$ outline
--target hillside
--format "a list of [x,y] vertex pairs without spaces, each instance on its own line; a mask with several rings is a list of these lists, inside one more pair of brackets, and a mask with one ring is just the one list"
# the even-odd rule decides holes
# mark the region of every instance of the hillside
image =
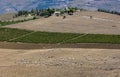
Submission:
[[120,1],[118,0],[0,0],[0,14],[14,12],[16,12],[20,10],[28,10],[38,8],[38,9],[42,8],[55,7],[53,8],[57,7],[62,8],[62,7],[71,6],[80,7],[88,9],[92,9],[94,10],[98,8],[100,8],[112,10],[120,11],[120,7],[119,4],[120,6]]
[[[42,18],[35,20],[22,23],[12,25],[4,26],[8,28],[13,28],[24,29],[38,31],[55,32],[60,32],[77,33],[82,33],[99,34],[120,34],[120,16],[106,13],[100,12],[83,11],[81,12],[77,12],[73,14],[75,15],[68,16],[70,15],[66,15],[66,19],[63,19],[62,16],[58,17],[54,16],[52,16],[48,18]],[[90,16],[92,16],[92,19],[90,19]]]
[[[120,77],[120,15],[112,14],[103,12],[93,11],[81,10],[77,10],[72,13],[70,11],[63,14],[57,16],[57,15],[53,14],[54,12],[48,17],[43,16],[39,16],[28,14],[27,16],[23,15],[17,16],[15,18],[13,17],[15,13],[12,13],[0,15],[0,77]],[[16,12],[17,11],[23,9],[23,8],[27,10],[33,8],[43,8],[41,4],[46,8],[46,7],[50,6],[51,7],[56,7],[65,2],[66,0],[26,0],[12,0],[0,0],[0,4],[5,6],[0,7],[0,13]],[[75,6],[75,4],[78,6],[85,6],[81,4],[84,3],[89,3],[86,5],[90,5],[99,2],[100,6],[98,5],[94,5],[95,9],[99,6],[100,7],[103,3],[104,4],[103,0],[81,0],[83,2],[81,3],[80,4],[80,0],[69,0],[70,1],[69,5]],[[115,7],[111,7],[111,9],[113,9],[117,10],[119,2],[119,1],[115,0],[113,1],[108,0],[107,3],[109,3],[114,2],[111,4],[116,4]],[[55,3],[56,4],[49,3],[51,2],[59,2],[59,4]],[[42,1],[40,5],[39,1]],[[13,4],[9,4],[10,1]],[[74,2],[76,2],[74,4],[70,4]],[[5,3],[1,4],[2,1]],[[110,7],[104,7],[106,8],[110,8]],[[46,6],[46,4],[50,5]],[[2,8],[5,7],[4,9]]]

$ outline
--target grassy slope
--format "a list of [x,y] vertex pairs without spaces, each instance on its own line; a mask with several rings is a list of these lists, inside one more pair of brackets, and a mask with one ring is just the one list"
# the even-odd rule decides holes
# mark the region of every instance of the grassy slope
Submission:
[[20,30],[16,29],[0,28],[0,41],[9,41],[9,40],[14,38],[18,38],[19,39],[16,39],[9,42],[18,42],[33,43],[61,43],[59,42],[66,43],[115,43],[120,44],[120,35],[110,35],[94,34],[89,34],[82,37],[77,38],[75,39],[71,39],[77,37],[82,35],[82,34],[66,33],[60,33],[44,32],[36,32],[26,36],[20,38],[17,37],[23,36],[21,35],[25,35],[29,33],[34,32],[32,31]]
[[10,29],[4,28],[0,28],[0,41],[8,41],[10,39],[18,37],[28,33],[32,31],[19,30],[17,29]]

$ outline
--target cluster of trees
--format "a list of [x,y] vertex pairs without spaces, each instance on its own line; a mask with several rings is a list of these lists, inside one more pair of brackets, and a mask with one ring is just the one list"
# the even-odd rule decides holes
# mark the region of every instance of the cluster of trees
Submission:
[[120,12],[107,10],[103,9],[98,9],[99,12],[103,12],[113,14],[120,15]]
[[36,13],[38,17],[39,16],[48,17],[52,15],[55,11],[55,9],[51,9],[50,8],[46,9],[38,10],[40,11]]
[[65,13],[69,13],[67,14],[71,15],[75,12],[77,12],[75,11],[79,9],[76,7],[70,7],[67,9],[65,9]]
[[[56,9],[52,8],[49,8],[45,9],[38,9],[40,10],[36,9],[33,9],[29,11],[25,10],[18,11],[18,13],[13,17],[24,16],[28,16],[29,14],[35,16],[39,16],[48,17],[52,15],[56,10]],[[76,8],[72,7],[68,7],[68,9],[64,8],[66,9],[57,9],[58,10],[59,10],[61,14],[68,13],[70,16],[72,14],[77,10],[79,9],[75,7]]]
[[15,16],[15,17],[22,16],[28,16],[29,14],[33,16],[43,16],[48,17],[52,15],[55,11],[55,9],[51,9],[49,8],[47,9],[43,9],[37,10],[39,9],[33,9],[29,11],[25,10],[18,11],[18,12]]

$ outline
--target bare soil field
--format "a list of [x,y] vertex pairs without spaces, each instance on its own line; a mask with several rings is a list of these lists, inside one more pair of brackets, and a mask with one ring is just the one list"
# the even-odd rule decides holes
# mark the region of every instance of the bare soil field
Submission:
[[120,44],[112,44],[98,43],[84,43],[70,44],[38,44],[28,43],[24,43],[16,42],[18,43],[10,42],[0,42],[0,48],[9,49],[26,49],[24,50],[29,49],[44,49],[59,48],[87,48],[102,49],[120,49]]
[[2,49],[1,47],[0,52],[0,77],[120,77],[120,50],[118,49],[91,49],[73,48],[61,48],[43,49],[34,49],[29,50],[17,49]]
[[[4,27],[15,28],[24,29],[37,31],[56,32],[61,32],[78,33],[82,33],[99,34],[120,34],[120,16],[106,13],[98,12],[94,12],[85,11],[81,12],[77,12],[73,15],[69,16],[66,16],[66,19],[63,19],[62,16],[58,17],[54,16],[52,16],[48,18],[42,18],[35,20],[22,23],[15,24],[13,25],[6,26]],[[92,16],[92,19],[89,17]]]

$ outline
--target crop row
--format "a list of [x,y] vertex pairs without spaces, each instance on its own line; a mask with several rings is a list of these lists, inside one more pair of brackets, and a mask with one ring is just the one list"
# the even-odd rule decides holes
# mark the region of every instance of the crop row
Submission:
[[[51,32],[39,32],[41,31],[36,32],[24,30],[15,29],[5,28],[0,28],[0,41],[16,42],[31,43],[51,43],[49,44],[54,43],[54,44],[61,43],[113,43],[120,44],[120,35],[112,35],[96,34],[89,34],[83,35],[85,34],[69,33],[57,33],[53,32],[55,33]],[[11,40],[12,39],[14,40]]]

